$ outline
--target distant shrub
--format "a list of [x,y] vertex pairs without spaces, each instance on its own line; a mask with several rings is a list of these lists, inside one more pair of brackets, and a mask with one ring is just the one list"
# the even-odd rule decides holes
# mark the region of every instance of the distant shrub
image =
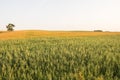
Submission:
[[94,32],[104,32],[101,30],[94,30]]

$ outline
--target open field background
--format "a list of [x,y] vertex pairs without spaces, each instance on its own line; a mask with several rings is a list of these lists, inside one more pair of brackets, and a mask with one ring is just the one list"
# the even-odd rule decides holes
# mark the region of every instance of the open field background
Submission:
[[61,32],[63,31],[58,32],[52,31],[53,32],[43,31],[16,31],[14,32],[4,32],[0,33],[0,80],[120,80],[120,33],[116,32],[110,33],[112,32]]
[[0,35],[0,39],[13,39],[18,38],[16,39],[20,38],[24,38],[39,37],[73,37],[88,36],[95,36],[110,35],[120,35],[120,32],[92,32],[88,31],[90,32],[86,31],[87,32],[82,31],[78,32],[80,31],[47,31],[33,30],[28,30],[24,31],[20,31],[6,32],[1,32]]

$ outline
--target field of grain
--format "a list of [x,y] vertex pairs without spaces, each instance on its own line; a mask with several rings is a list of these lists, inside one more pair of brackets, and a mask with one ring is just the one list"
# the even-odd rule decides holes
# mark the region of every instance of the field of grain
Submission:
[[8,32],[4,32],[0,33],[0,39],[13,39],[18,38],[16,39],[20,38],[18,39],[22,38],[26,38],[39,37],[73,37],[88,36],[96,36],[111,35],[120,35],[120,32],[92,32],[88,31],[90,32],[75,31],[47,31],[33,30],[26,30],[22,31],[18,31]]
[[114,32],[115,33],[105,32],[107,33],[99,32],[61,32],[33,31],[17,31],[15,32],[8,32],[0,33],[0,80],[120,80],[120,33]]

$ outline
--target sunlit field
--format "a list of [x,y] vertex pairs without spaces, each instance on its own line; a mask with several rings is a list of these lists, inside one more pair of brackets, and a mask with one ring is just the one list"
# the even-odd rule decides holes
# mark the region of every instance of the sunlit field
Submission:
[[27,30],[25,31],[20,31],[6,32],[1,32],[0,35],[0,39],[13,39],[24,38],[39,37],[73,37],[88,36],[95,36],[110,35],[120,35],[120,32],[92,32],[88,31],[90,32],[85,31],[87,32],[79,31],[47,31],[33,30]]
[[120,80],[120,33],[118,32],[77,32],[73,31],[69,32],[57,31],[15,31],[13,32],[4,32],[0,33],[0,80]]

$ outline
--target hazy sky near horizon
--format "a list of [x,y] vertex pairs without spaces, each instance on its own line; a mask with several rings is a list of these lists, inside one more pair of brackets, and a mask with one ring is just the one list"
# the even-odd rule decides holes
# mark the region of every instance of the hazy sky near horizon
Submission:
[[15,29],[19,30],[28,29],[34,29],[53,30],[91,30],[98,29],[110,31],[120,31],[120,0],[0,0],[0,29],[5,30],[5,26],[9,23],[12,23],[16,25]]

